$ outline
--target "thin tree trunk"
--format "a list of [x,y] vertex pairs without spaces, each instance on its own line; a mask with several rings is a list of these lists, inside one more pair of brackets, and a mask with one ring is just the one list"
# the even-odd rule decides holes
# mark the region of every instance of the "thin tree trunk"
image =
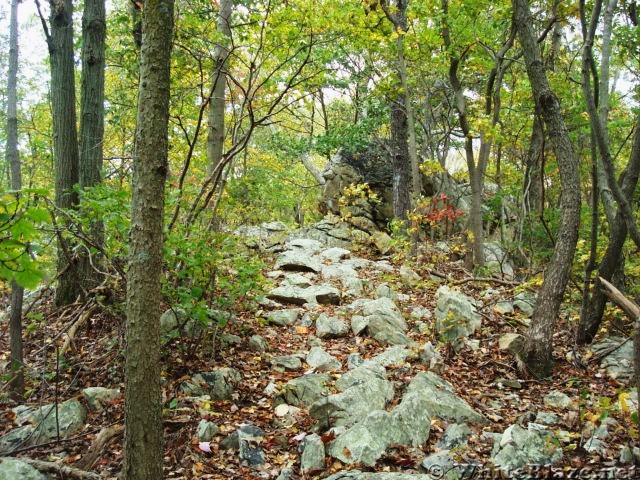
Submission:
[[[73,15],[72,0],[50,1],[50,16],[51,34],[48,40],[51,66],[51,95],[54,143],[55,170],[55,205],[61,209],[77,209],[78,197],[74,189],[79,180],[79,157],[76,121],[76,106],[74,60]],[[56,290],[56,302],[57,306],[69,304],[75,301],[81,291],[73,249],[69,241],[63,238],[61,231],[58,240],[58,286]]]
[[[104,113],[104,80],[106,21],[104,0],[85,0],[83,18],[82,36],[83,40],[82,57],[80,144],[80,186],[84,189],[93,187],[100,184],[103,159]],[[78,262],[78,274],[88,291],[101,283],[102,275],[94,268],[101,264],[97,252],[91,257],[85,249],[80,254]],[[104,224],[99,218],[91,222],[90,238],[99,251],[102,247],[104,242]]]
[[513,0],[514,19],[523,51],[528,75],[536,103],[539,107],[546,127],[550,142],[556,155],[560,175],[561,189],[561,215],[556,244],[539,293],[521,359],[530,373],[537,377],[549,376],[553,367],[553,335],[560,307],[569,277],[570,270],[577,242],[581,202],[578,162],[569,139],[568,131],[563,117],[559,101],[549,85],[537,42],[532,30],[533,22],[527,0]]
[[227,77],[226,72],[229,53],[228,43],[231,37],[231,19],[233,0],[221,0],[217,20],[217,32],[222,37],[215,45],[214,54],[215,68],[213,74],[213,85],[209,108],[208,123],[207,153],[208,161],[208,176],[212,175],[222,159],[224,149],[225,129],[225,114],[226,98],[225,91]]
[[[11,174],[11,188],[18,197],[22,186],[21,165],[18,148],[17,88],[17,80],[19,53],[18,48],[18,8],[19,0],[12,0],[11,5],[9,58],[9,66],[7,84],[7,127],[6,158]],[[25,289],[12,280],[11,285],[11,300],[9,326],[11,372],[12,377],[9,382],[10,396],[17,401],[23,399],[24,389],[22,324],[22,306]]]
[[170,64],[173,24],[174,0],[146,0],[143,13],[140,79],[138,105],[136,144],[133,171],[129,270],[128,274],[125,364],[125,442],[122,478],[128,480],[162,480],[163,438],[162,409],[160,376],[161,372],[160,357],[161,350],[159,321],[161,296],[160,283],[163,255],[164,188],[168,167],[168,127],[170,88]]
[[[619,207],[610,227],[607,247],[598,269],[598,277],[608,281],[614,279],[623,257],[623,248],[628,235],[627,226]],[[607,298],[600,286],[599,278],[595,283],[590,309],[582,314],[578,328],[576,341],[580,344],[591,343],[595,337],[601,324],[607,302]],[[640,114],[636,119],[635,133],[629,161],[624,176],[621,189],[626,198],[632,199],[640,177]]]

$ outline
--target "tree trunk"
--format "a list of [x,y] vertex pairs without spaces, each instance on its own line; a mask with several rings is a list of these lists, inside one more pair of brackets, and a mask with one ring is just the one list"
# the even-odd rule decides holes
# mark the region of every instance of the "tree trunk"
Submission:
[[[72,0],[50,1],[50,12],[51,35],[48,40],[51,66],[51,98],[53,122],[55,177],[55,205],[61,209],[76,209],[78,202],[78,197],[73,188],[79,182],[79,158],[76,119],[76,106],[74,60],[73,15]],[[61,231],[58,240],[58,284],[55,301],[58,306],[69,304],[75,301],[81,290],[72,245],[64,238]]]
[[528,152],[527,151],[523,190],[523,214],[526,219],[530,223],[533,218],[537,219],[542,212],[543,184],[542,160],[544,153],[544,133],[542,120],[537,112],[533,118],[533,123]]
[[[418,165],[417,154],[415,143],[415,126],[408,123],[414,119],[408,115],[410,109],[406,68],[404,57],[402,37],[407,29],[406,9],[408,4],[408,0],[396,0],[396,11],[392,14],[387,7],[383,6],[387,18],[391,22],[398,37],[397,45],[398,64],[396,70],[397,77],[394,94],[390,100],[390,125],[393,148],[392,158],[393,178],[393,203],[394,217],[405,220],[411,207],[411,191],[417,196],[420,192],[416,192],[417,184],[416,174]],[[412,126],[413,131],[409,132]]]
[[231,37],[231,19],[233,0],[221,0],[217,20],[217,32],[222,37],[215,45],[214,54],[215,68],[213,74],[213,85],[209,108],[208,123],[207,153],[208,161],[208,176],[212,175],[221,162],[224,149],[225,129],[225,116],[226,96],[225,92],[226,82],[226,65],[229,54],[228,43]]
[[[21,166],[18,149],[17,89],[17,79],[19,54],[18,49],[18,6],[19,0],[12,0],[11,5],[9,56],[9,66],[7,84],[7,121],[6,160],[11,172],[11,188],[18,197],[22,187]],[[25,289],[12,280],[11,285],[11,300],[9,325],[11,376],[9,387],[11,397],[17,401],[23,400],[24,388],[23,355],[22,326],[22,306]]]
[[[82,57],[80,145],[80,185],[83,189],[93,187],[101,183],[101,172],[103,160],[104,112],[104,81],[106,24],[104,0],[85,0],[83,18],[82,36],[83,40]],[[99,253],[90,254],[86,249],[80,253],[78,264],[78,274],[88,291],[101,283],[102,276],[96,269],[100,264]],[[104,241],[104,225],[99,218],[91,223],[90,239],[98,251],[102,248]]]
[[140,78],[138,105],[136,143],[133,170],[130,251],[127,291],[127,305],[125,367],[125,445],[122,478],[128,480],[157,480],[162,478],[163,434],[160,372],[160,327],[159,322],[161,294],[160,283],[163,255],[164,188],[168,167],[168,127],[170,88],[170,63],[173,27],[173,0],[146,0],[143,15]]
[[[627,226],[619,207],[617,213],[610,226],[607,248],[598,268],[598,276],[608,281],[612,281],[619,269],[620,264],[623,258],[623,247],[628,236]],[[590,310],[581,316],[576,342],[580,344],[591,343],[598,331],[604,314],[607,298],[600,286],[600,280],[596,280],[592,297]],[[626,198],[631,201],[638,183],[640,175],[640,114],[636,119],[636,123],[633,143],[629,161],[626,168],[621,189]]]
[[539,108],[546,127],[550,142],[556,156],[560,175],[561,189],[561,215],[556,244],[539,293],[521,359],[528,370],[536,377],[544,377],[551,374],[553,366],[553,335],[557,318],[567,283],[578,237],[581,201],[578,162],[571,145],[559,102],[549,85],[537,42],[532,30],[533,23],[527,0],[513,0],[514,19],[523,50],[527,72],[536,104]]

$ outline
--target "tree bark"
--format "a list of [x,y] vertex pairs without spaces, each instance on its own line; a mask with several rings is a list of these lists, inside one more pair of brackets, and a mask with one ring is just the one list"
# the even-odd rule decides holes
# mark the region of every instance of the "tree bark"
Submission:
[[513,0],[514,19],[523,50],[527,72],[535,100],[547,128],[550,143],[555,153],[559,169],[561,186],[561,215],[556,244],[539,293],[521,358],[526,368],[536,377],[544,377],[551,374],[553,367],[553,335],[557,318],[567,283],[578,237],[581,201],[578,163],[571,144],[559,101],[549,85],[537,42],[532,30],[533,23],[527,0]]
[[[418,165],[415,144],[415,126],[410,125],[410,121],[413,122],[413,115],[409,116],[410,109],[406,67],[404,61],[402,37],[407,29],[406,9],[408,5],[408,0],[396,0],[396,11],[392,14],[387,7],[383,5],[384,11],[398,37],[397,45],[398,65],[396,69],[397,79],[394,93],[390,100],[390,126],[393,148],[392,158],[393,178],[392,188],[394,217],[405,221],[411,206],[411,192],[416,188],[417,182],[415,175]],[[413,127],[413,138],[409,129]],[[414,195],[419,195],[419,191],[414,191]],[[410,139],[414,144],[409,145]]]
[[[100,184],[103,159],[104,113],[104,80],[105,58],[106,18],[104,0],[85,0],[82,30],[83,45],[82,52],[82,64],[80,126],[80,186],[84,189],[93,187]],[[95,268],[101,263],[97,253],[89,254],[90,245],[86,249],[81,252],[78,261],[78,275],[88,291],[101,283],[102,276]],[[99,251],[102,247],[104,242],[104,224],[99,218],[91,222],[90,238]]]
[[133,170],[129,271],[128,270],[125,366],[125,445],[122,478],[128,480],[157,480],[162,478],[163,435],[160,372],[160,328],[159,324],[161,293],[160,280],[163,257],[163,226],[165,181],[168,169],[168,129],[170,86],[170,63],[173,27],[173,0],[146,0],[143,12],[140,80],[138,104],[136,143]]
[[208,166],[208,176],[212,175],[221,162],[224,149],[225,130],[226,82],[227,76],[226,71],[229,52],[228,42],[231,38],[231,19],[233,0],[221,0],[217,20],[217,32],[221,37],[215,46],[214,53],[215,68],[213,74],[213,84],[209,107],[207,148]]
[[[623,257],[623,249],[628,233],[627,227],[620,206],[610,226],[607,248],[598,268],[599,279],[596,280],[589,311],[582,315],[579,323],[576,341],[580,344],[591,343],[595,337],[601,324],[607,302],[607,298],[604,292],[600,287],[601,282],[600,278],[610,282],[614,279]],[[634,138],[630,158],[625,171],[621,189],[627,199],[632,199],[640,177],[640,114],[636,119]]]
[[[51,34],[48,39],[51,68],[51,98],[53,122],[55,177],[55,205],[61,209],[77,209],[78,197],[74,189],[79,180],[79,157],[76,121],[76,103],[74,61],[73,14],[72,0],[50,0],[50,20]],[[77,275],[76,263],[70,244],[59,232],[58,241],[58,284],[55,301],[58,306],[73,303],[80,293],[80,281]]]
[[[9,52],[9,64],[7,84],[7,120],[6,161],[10,167],[11,177],[11,188],[18,197],[22,187],[21,166],[18,148],[17,88],[17,80],[19,53],[18,34],[18,6],[19,0],[12,0],[11,5]],[[11,376],[9,383],[10,396],[18,402],[23,399],[24,389],[22,324],[22,306],[25,289],[12,280],[11,285],[11,300],[9,326]]]

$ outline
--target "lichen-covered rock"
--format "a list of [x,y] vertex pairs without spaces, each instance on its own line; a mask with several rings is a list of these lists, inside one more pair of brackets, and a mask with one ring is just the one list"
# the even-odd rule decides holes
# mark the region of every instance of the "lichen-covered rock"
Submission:
[[275,400],[275,404],[285,403],[291,405],[299,407],[307,407],[317,400],[327,395],[328,391],[328,384],[330,380],[330,374],[309,374],[291,380],[284,385]]
[[432,415],[439,419],[457,423],[472,423],[485,424],[489,421],[481,414],[472,409],[470,405],[465,401],[457,396],[451,385],[447,382],[431,372],[420,372],[413,379],[407,387],[405,395],[411,393],[416,393],[422,397],[425,401],[428,409]]
[[349,325],[342,320],[331,317],[321,313],[316,320],[316,334],[320,339],[338,338],[346,336],[349,332]]
[[514,469],[523,467],[527,465],[546,465],[553,464],[560,460],[563,456],[562,449],[558,447],[557,442],[553,440],[553,433],[548,431],[534,429],[530,430],[526,430],[518,425],[511,425],[504,432],[494,447],[492,458],[493,464],[506,471],[510,471]]
[[47,405],[34,409],[17,407],[16,412],[16,423],[23,425],[12,430],[0,438],[0,453],[8,452],[20,446],[34,445],[40,443],[44,443],[57,437],[59,432],[61,438],[65,438],[78,432],[84,428],[86,420],[87,411],[77,399],[73,398],[57,405]]
[[111,389],[103,387],[87,387],[81,391],[86,400],[89,407],[93,410],[98,411],[102,411],[108,404],[114,400],[121,398],[121,393],[119,389]]
[[219,400],[223,401],[231,399],[242,378],[239,372],[233,368],[223,367],[210,372],[205,372],[196,374],[189,380],[182,383],[180,388],[186,395],[195,396],[209,395],[212,400]]
[[453,290],[446,286],[442,286],[436,291],[436,296],[438,300],[436,312],[436,329],[440,337],[448,341],[456,341],[472,334],[481,324],[481,317],[476,311],[475,304],[472,298],[458,291]]
[[325,468],[325,447],[321,437],[316,434],[306,435],[302,443],[301,468],[302,474],[309,474]]
[[10,457],[0,458],[0,480],[48,480],[49,478],[27,463],[19,459]]
[[326,372],[340,370],[342,366],[341,362],[325,351],[320,347],[312,347],[306,359],[308,365],[320,371]]

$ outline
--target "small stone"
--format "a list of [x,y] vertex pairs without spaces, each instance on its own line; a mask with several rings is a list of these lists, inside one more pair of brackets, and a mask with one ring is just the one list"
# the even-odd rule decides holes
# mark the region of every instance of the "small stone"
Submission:
[[294,371],[300,369],[302,366],[302,362],[300,358],[296,355],[287,355],[274,358],[271,363],[276,370],[285,371],[283,370]]
[[400,276],[404,283],[411,286],[415,285],[421,281],[421,277],[414,271],[410,268],[406,266],[401,266],[399,270]]
[[544,404],[553,408],[564,409],[570,407],[572,403],[571,399],[567,395],[562,392],[558,391],[553,391],[544,396]]
[[218,434],[220,431],[219,427],[214,423],[204,419],[199,422],[196,434],[198,441],[203,442],[207,442],[212,440],[214,436]]
[[295,309],[285,309],[269,312],[266,316],[267,321],[272,324],[280,326],[285,326],[293,324],[297,319],[299,315],[302,310],[297,308]]
[[260,352],[264,352],[268,350],[269,346],[267,340],[260,336],[256,334],[251,336],[249,340],[249,349],[253,351]]
[[521,389],[522,385],[518,380],[514,379],[502,378],[498,378],[495,382],[498,387],[504,388]]
[[82,392],[90,408],[95,411],[102,411],[108,404],[114,400],[121,398],[121,392],[117,389],[110,389],[102,387],[89,387],[82,390]]
[[353,369],[358,367],[364,363],[364,359],[362,357],[359,353],[352,353],[348,355],[347,362],[347,366],[349,369]]

